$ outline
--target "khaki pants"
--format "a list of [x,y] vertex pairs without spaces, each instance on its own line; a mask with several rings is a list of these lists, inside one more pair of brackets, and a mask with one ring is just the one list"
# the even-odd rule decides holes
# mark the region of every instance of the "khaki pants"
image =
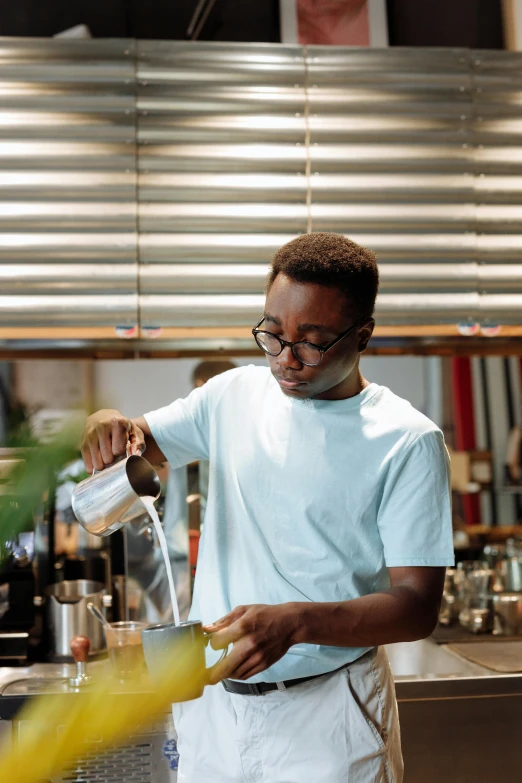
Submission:
[[173,706],[174,719],[178,735],[179,764],[178,783],[335,783],[403,783],[403,769],[397,708],[392,675],[384,649],[377,648],[338,672],[315,679],[284,691],[274,691],[262,696],[240,696],[226,692],[221,684],[206,688],[201,699]]

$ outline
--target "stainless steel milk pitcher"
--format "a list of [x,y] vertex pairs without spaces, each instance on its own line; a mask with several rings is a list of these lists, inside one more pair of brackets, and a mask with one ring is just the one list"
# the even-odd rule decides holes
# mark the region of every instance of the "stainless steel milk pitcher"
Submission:
[[100,471],[94,471],[92,476],[79,483],[73,491],[72,506],[76,518],[87,531],[98,536],[108,536],[120,528],[127,522],[147,512],[141,498],[150,497],[156,500],[160,493],[160,480],[154,469],[146,459],[137,455],[132,455]]

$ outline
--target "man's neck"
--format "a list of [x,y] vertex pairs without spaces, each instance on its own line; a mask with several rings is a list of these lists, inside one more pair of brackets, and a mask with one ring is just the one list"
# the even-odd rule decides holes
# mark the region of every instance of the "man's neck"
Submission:
[[315,399],[337,401],[350,398],[359,395],[370,383],[362,375],[358,367],[345,381],[337,386],[315,397]]

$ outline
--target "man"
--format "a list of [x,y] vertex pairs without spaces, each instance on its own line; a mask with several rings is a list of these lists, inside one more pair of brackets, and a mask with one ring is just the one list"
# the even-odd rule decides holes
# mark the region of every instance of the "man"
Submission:
[[201,699],[175,706],[175,718],[179,733],[180,783],[296,782],[306,780],[336,783],[401,783],[402,763],[396,705],[390,668],[380,645],[428,637],[437,622],[445,566],[453,563],[447,456],[441,432],[429,420],[391,392],[364,379],[358,365],[374,328],[373,311],[379,281],[375,255],[338,234],[318,233],[299,237],[277,251],[269,275],[264,316],[253,331],[259,346],[266,352],[270,369],[249,366],[225,373],[171,406],[132,421],[116,411],[101,411],[87,421],[83,449],[87,468],[102,468],[124,451],[128,438],[137,450],[145,444],[150,461],[168,460],[176,467],[195,459],[210,459],[210,485],[205,527],[191,615],[207,624],[214,650],[233,644],[228,656],[211,671],[211,683],[224,682],[206,690]]

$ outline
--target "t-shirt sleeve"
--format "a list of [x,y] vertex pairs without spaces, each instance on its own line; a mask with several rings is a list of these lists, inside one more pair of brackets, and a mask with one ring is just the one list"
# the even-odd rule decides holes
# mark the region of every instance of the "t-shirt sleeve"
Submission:
[[378,514],[378,524],[383,545],[385,562],[388,567],[413,566],[450,566],[454,564],[449,471],[449,458],[441,431],[431,431],[421,435],[408,447],[404,456],[396,455],[391,462]]
[[167,406],[145,414],[145,418],[156,442],[163,453],[167,458],[172,468],[178,468],[197,460],[209,460],[209,399],[208,390],[210,382],[204,386],[196,389],[186,398],[177,400]]

